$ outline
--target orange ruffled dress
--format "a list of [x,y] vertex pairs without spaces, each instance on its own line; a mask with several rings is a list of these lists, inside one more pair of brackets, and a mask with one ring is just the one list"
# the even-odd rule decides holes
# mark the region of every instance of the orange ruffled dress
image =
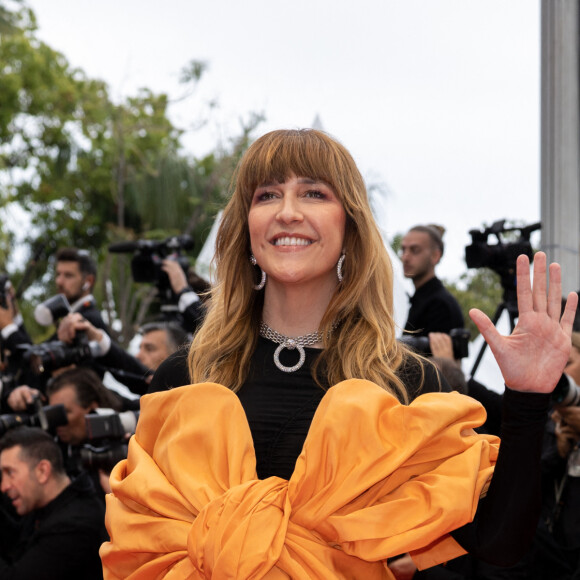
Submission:
[[472,520],[480,495],[486,491],[497,458],[499,439],[475,434],[473,428],[483,423],[486,413],[476,401],[456,393],[423,394],[406,407],[374,383],[363,380],[346,380],[329,389],[320,403],[290,481],[275,477],[257,480],[253,442],[245,414],[237,395],[219,384],[202,383],[144,396],[136,434],[130,441],[128,458],[117,465],[111,475],[112,494],[107,495],[106,523],[111,539],[100,548],[105,579],[288,579],[393,579],[385,558],[409,552],[420,569],[428,567],[466,553],[448,533]]

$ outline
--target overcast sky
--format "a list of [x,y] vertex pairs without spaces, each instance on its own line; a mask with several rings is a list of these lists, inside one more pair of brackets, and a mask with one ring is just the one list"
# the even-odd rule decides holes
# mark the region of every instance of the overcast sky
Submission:
[[[37,14],[40,37],[92,77],[105,79],[117,101],[144,86],[178,99],[184,89],[177,83],[181,68],[192,59],[207,61],[208,68],[195,95],[171,109],[171,118],[180,127],[190,127],[209,114],[207,129],[187,133],[186,149],[201,156],[219,141],[239,132],[239,120],[254,111],[267,116],[257,134],[273,129],[311,126],[318,114],[325,130],[340,140],[352,153],[369,183],[381,183],[389,193],[384,201],[381,220],[390,237],[418,223],[440,223],[446,227],[447,250],[437,273],[442,277],[455,280],[465,271],[464,246],[470,242],[469,231],[503,218],[528,223],[539,221],[539,166],[540,8],[538,0],[359,0],[355,3],[333,0],[294,0],[290,2],[258,0],[219,0],[199,2],[184,0],[33,0],[28,2]],[[210,111],[207,103],[215,100],[219,105]]]

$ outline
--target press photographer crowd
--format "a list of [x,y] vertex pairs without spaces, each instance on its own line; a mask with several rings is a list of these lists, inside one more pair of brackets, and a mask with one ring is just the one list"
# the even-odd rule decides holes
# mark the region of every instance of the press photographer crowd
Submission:
[[[186,355],[193,336],[204,317],[204,304],[211,286],[198,276],[182,252],[194,245],[188,236],[178,236],[159,241],[144,240],[111,244],[109,252],[132,254],[131,269],[134,282],[156,285],[160,303],[159,312],[139,329],[140,344],[134,355],[116,342],[92,293],[98,274],[94,259],[84,250],[62,247],[54,257],[54,294],[34,308],[36,322],[55,331],[48,340],[34,344],[25,326],[9,276],[0,274],[0,341],[2,357],[0,380],[0,461],[2,498],[0,502],[0,579],[102,579],[103,573],[98,549],[108,537],[105,525],[105,495],[110,492],[109,476],[115,464],[127,457],[128,443],[138,423],[141,395],[191,383]],[[389,569],[396,579],[437,579],[580,578],[580,332],[578,323],[572,335],[572,355],[553,395],[545,430],[542,459],[543,494],[542,513],[531,550],[519,563],[506,569],[490,565],[469,554],[419,572],[407,553],[389,560]],[[444,227],[430,224],[413,227],[402,238],[400,253],[404,274],[415,285],[401,342],[430,360],[453,389],[477,400],[486,408],[487,421],[476,431],[500,436],[502,396],[496,385],[484,385],[474,377],[484,349],[469,372],[461,367],[468,353],[470,339],[459,304],[434,273],[444,253]],[[466,261],[469,268],[490,268],[499,274],[504,292],[492,323],[496,324],[505,309],[513,326],[518,316],[515,281],[516,259],[521,253],[534,260],[529,235],[541,225],[506,229],[503,220],[481,231],[471,230],[472,242],[466,249]],[[109,385],[104,377],[111,376],[122,389]]]

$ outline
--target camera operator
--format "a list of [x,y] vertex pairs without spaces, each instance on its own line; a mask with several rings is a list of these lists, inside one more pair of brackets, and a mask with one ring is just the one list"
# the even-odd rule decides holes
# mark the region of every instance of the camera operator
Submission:
[[181,324],[186,332],[194,333],[203,319],[205,312],[203,301],[199,296],[209,291],[210,285],[194,272],[190,271],[188,274],[190,280],[188,280],[182,267],[176,259],[167,258],[162,261],[162,269],[167,275],[173,292],[177,299],[177,304],[178,310],[181,316]]
[[442,226],[434,225],[419,225],[410,229],[403,238],[400,253],[405,277],[410,278],[414,285],[416,291],[410,299],[411,304],[405,328],[406,331],[414,331],[413,336],[427,336],[431,332],[442,332],[449,333],[452,329],[464,327],[464,322],[462,312],[456,300],[435,275],[435,267],[440,261],[444,251],[443,234],[445,230]]
[[104,523],[104,507],[98,500],[90,481],[84,474],[72,481],[64,470],[63,460],[59,448],[50,435],[40,428],[20,427],[10,431],[0,439],[0,465],[2,476],[1,491],[8,496],[17,512],[22,518],[20,535],[9,558],[0,558],[0,578],[7,580],[36,580],[40,578],[98,580],[102,579],[102,568],[98,552],[100,544],[108,538]]

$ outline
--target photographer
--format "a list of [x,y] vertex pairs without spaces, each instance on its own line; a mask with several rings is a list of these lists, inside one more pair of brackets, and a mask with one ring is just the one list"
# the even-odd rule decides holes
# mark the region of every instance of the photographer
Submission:
[[35,580],[42,578],[65,580],[102,580],[102,569],[98,552],[101,543],[108,538],[104,524],[104,508],[97,498],[89,480],[84,475],[72,481],[65,471],[60,450],[49,434],[38,428],[21,427],[8,432],[0,441],[0,465],[2,476],[1,491],[8,496],[17,512],[22,518],[20,535],[9,558],[0,558],[0,577],[4,580]]
[[[111,391],[104,386],[98,376],[90,369],[81,367],[67,370],[60,374],[49,382],[47,390],[49,405],[64,405],[68,421],[66,425],[59,426],[56,430],[57,441],[61,448],[65,462],[66,470],[69,476],[77,476],[85,470],[81,458],[81,445],[87,442],[89,435],[87,429],[87,416],[99,409],[110,409],[116,412],[122,411],[122,404],[118,397]],[[101,492],[104,500],[104,494],[108,492],[108,474],[94,469],[90,474],[96,489]]]
[[147,283],[155,285],[163,319],[177,321],[188,333],[194,333],[204,317],[203,295],[209,290],[209,284],[191,270],[187,257],[183,255],[183,251],[194,249],[194,240],[189,235],[169,236],[164,240],[142,240],[119,242],[108,246],[111,253],[134,253],[131,262],[131,271],[133,279],[136,283]]
[[[107,333],[93,325],[78,313],[72,313],[63,318],[59,324],[58,333],[59,340],[66,344],[74,343],[79,333],[85,333],[91,346],[91,365],[102,376],[107,370],[120,382],[127,386],[133,393],[141,395],[146,392],[153,372],[111,339]],[[138,402],[121,397],[125,408],[138,408]]]
[[204,300],[199,297],[210,290],[210,285],[204,280],[192,271],[188,273],[190,280],[188,280],[183,269],[178,262],[173,259],[165,259],[162,263],[162,269],[168,276],[172,291],[177,299],[177,305],[180,316],[180,322],[185,331],[190,333],[194,333],[202,321],[205,314]]
[[146,367],[151,371],[155,372],[161,363],[181,347],[190,343],[190,337],[178,324],[171,322],[151,322],[141,327],[140,331],[142,338],[136,358]]
[[[108,332],[108,328],[101,316],[92,293],[92,289],[96,281],[97,271],[96,264],[86,251],[73,248],[62,248],[56,253],[55,282],[57,292],[65,296],[70,306],[72,312],[78,312],[95,326]],[[10,308],[0,308],[0,327],[2,331],[2,336],[8,348],[12,348],[16,345],[31,342],[17,314],[17,307],[12,295],[10,295]],[[51,339],[55,339],[56,333]]]
[[[27,356],[31,353],[26,351],[26,346],[34,346],[19,317],[13,294],[10,291],[7,295],[7,308],[0,308],[0,324],[3,349],[9,351],[8,368],[11,381],[2,391],[2,407],[4,411],[12,411],[21,410],[21,405],[30,400],[30,391],[19,389],[18,395],[12,395],[12,391],[22,385],[37,391],[44,392],[49,374],[38,370],[31,370]],[[96,327],[108,333],[108,328],[101,316],[92,293],[97,274],[96,265],[86,251],[73,248],[62,248],[56,253],[55,284],[58,294],[53,299],[60,298],[69,311],[79,313]],[[58,318],[47,308],[41,308],[50,301],[38,306],[35,315],[40,323],[46,326],[58,323]],[[56,331],[49,339],[41,344],[47,346],[47,357],[51,356],[50,346],[58,337]]]

